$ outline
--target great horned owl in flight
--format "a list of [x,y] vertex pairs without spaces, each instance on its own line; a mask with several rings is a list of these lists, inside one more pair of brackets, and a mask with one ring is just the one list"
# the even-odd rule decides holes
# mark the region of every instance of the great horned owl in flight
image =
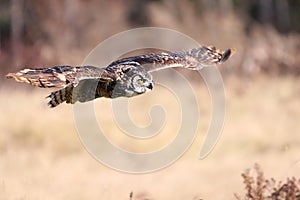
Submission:
[[93,100],[100,97],[114,98],[121,97],[132,97],[150,91],[154,86],[152,77],[150,73],[158,70],[175,67],[180,67],[192,70],[199,70],[205,67],[224,62],[233,54],[234,49],[228,49],[224,51],[220,51],[214,47],[209,47],[201,46],[201,47],[186,51],[170,53],[150,54],[129,57],[117,60],[113,62],[104,68],[92,66],[56,66],[51,68],[29,69],[24,69],[16,73],[11,73],[7,74],[6,78],[13,78],[19,82],[24,82],[34,86],[45,88],[55,87],[60,89],[53,92],[48,96],[50,98],[49,107],[55,107],[64,102],[73,104],[78,101],[85,102]]

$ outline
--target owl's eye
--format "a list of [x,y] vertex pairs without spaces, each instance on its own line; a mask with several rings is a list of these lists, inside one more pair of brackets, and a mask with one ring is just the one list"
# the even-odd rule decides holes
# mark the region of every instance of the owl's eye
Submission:
[[141,75],[137,75],[133,77],[133,78],[135,82],[144,83],[146,81]]
[[137,80],[141,83],[145,83],[145,79],[139,79]]

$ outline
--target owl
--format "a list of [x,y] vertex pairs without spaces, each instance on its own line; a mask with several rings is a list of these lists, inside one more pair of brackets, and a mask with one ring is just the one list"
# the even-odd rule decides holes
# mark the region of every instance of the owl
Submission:
[[229,49],[221,51],[212,46],[208,47],[202,46],[188,51],[142,55],[124,58],[114,61],[106,67],[102,68],[94,66],[56,66],[51,68],[29,69],[24,69],[15,73],[10,73],[5,76],[8,78],[12,78],[19,82],[24,82],[34,86],[45,88],[61,88],[49,94],[50,101],[48,103],[50,107],[55,107],[64,102],[71,104],[77,102],[85,102],[93,100],[100,97],[112,98],[123,97],[131,97],[145,93],[153,89],[154,85],[151,72],[174,67],[180,67],[192,70],[199,70],[203,68],[224,62],[234,53],[235,49]]

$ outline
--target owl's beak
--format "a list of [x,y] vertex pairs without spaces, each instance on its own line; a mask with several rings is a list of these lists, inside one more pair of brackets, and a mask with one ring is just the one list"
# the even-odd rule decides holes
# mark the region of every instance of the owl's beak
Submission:
[[146,87],[151,90],[153,89],[153,83],[148,83],[150,84]]

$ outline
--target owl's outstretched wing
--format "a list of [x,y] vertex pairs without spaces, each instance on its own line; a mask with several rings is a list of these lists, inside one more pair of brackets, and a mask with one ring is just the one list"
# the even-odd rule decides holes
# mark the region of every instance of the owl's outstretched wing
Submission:
[[7,74],[6,78],[12,78],[19,82],[27,83],[31,85],[40,87],[45,88],[51,88],[53,87],[62,89],[53,92],[48,96],[50,99],[49,103],[50,107],[54,107],[58,105],[63,102],[72,103],[78,101],[82,102],[89,101],[102,96],[107,96],[107,92],[115,83],[115,74],[105,70],[105,69],[92,66],[79,66],[75,67],[69,66],[57,66],[51,68],[29,69],[24,69],[16,73],[11,73]]
[[61,88],[71,84],[75,85],[79,83],[80,80],[85,79],[93,79],[93,78],[97,79],[102,77],[106,79],[107,78],[111,78],[107,74],[104,69],[92,66],[75,66],[77,67],[69,66],[57,66],[50,68],[28,69],[23,69],[18,72],[14,73],[10,73],[5,76],[8,78],[12,78],[19,82],[23,82],[35,86],[46,88],[54,87]]
[[139,65],[143,67],[147,72],[151,72],[160,70],[168,68],[180,67],[192,70],[199,70],[205,67],[210,66],[224,62],[230,57],[232,56],[236,49],[228,49],[224,51],[219,50],[212,46],[206,47],[202,46],[188,51],[177,52],[171,53],[149,54],[124,58],[111,63],[111,65],[119,64],[125,62],[134,62]]

